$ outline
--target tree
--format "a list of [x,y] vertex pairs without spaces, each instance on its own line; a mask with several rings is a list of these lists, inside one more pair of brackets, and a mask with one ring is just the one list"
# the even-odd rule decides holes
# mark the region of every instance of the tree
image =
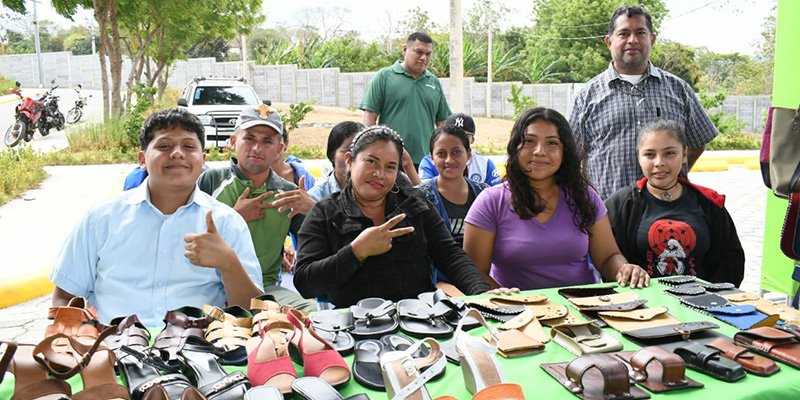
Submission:
[[[535,25],[527,39],[525,51],[526,62],[533,62],[538,51],[542,51],[548,56],[553,57],[554,73],[558,73],[562,82],[585,82],[608,67],[610,59],[609,51],[603,40],[610,17],[614,10],[626,2],[615,0],[539,0],[534,6]],[[642,0],[641,2],[653,18],[654,29],[657,33],[661,21],[667,12],[663,0]]]
[[697,92],[702,72],[695,58],[695,54],[696,50],[692,47],[677,42],[666,40],[659,40],[652,50],[651,55],[651,60],[654,65],[675,75],[687,82]]
[[64,50],[69,51],[76,55],[85,55],[92,54],[92,34],[89,28],[82,26],[75,26],[64,32]]

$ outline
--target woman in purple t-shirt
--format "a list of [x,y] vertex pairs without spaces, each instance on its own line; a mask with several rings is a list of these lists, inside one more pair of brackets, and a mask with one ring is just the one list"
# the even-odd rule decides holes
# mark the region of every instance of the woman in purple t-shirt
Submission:
[[555,110],[540,107],[527,110],[515,122],[507,148],[508,158],[506,165],[507,172],[501,185],[486,189],[479,195],[466,216],[464,247],[488,283],[494,287],[518,287],[523,290],[595,283],[595,279],[589,259],[589,255],[604,280],[640,288],[649,284],[649,277],[643,269],[626,261],[616,245],[603,202],[581,171],[580,160],[572,132],[566,119]]

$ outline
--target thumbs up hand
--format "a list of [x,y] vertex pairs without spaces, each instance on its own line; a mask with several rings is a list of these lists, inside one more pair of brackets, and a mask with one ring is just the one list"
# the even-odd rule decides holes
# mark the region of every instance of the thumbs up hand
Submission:
[[200,233],[192,233],[184,235],[185,247],[184,255],[192,264],[203,267],[215,268],[223,270],[229,267],[231,256],[236,257],[234,250],[222,239],[218,232],[212,216],[212,212],[209,210],[206,215],[206,232]]

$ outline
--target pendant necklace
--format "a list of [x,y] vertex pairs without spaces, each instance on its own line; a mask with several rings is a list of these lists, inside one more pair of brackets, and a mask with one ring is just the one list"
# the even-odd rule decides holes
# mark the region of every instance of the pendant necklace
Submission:
[[679,183],[677,180],[671,187],[664,189],[651,184],[649,185],[651,186],[662,191],[660,195],[661,200],[668,202],[672,201],[673,197],[673,196],[670,191],[676,187]]

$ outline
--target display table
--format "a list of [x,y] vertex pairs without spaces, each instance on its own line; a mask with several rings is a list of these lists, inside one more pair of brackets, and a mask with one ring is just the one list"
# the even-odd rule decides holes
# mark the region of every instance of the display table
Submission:
[[[704,388],[657,394],[650,393],[653,399],[664,398],[697,399],[708,400],[710,395],[724,400],[745,399],[762,399],[771,400],[800,398],[800,371],[780,362],[781,371],[769,377],[762,377],[750,374],[746,378],[734,383],[728,383],[714,379],[706,375],[687,369],[686,374],[690,377],[705,384]],[[563,362],[572,360],[576,357],[551,341],[546,344],[544,352],[513,359],[500,358],[503,371],[508,382],[521,384],[527,399],[578,399],[540,368],[541,363]],[[737,329],[711,317],[694,311],[680,304],[677,299],[664,293],[665,286],[654,281],[649,288],[637,290],[640,297],[648,300],[647,307],[666,306],[671,314],[683,322],[703,320],[715,321],[720,327],[717,332],[731,338]],[[444,377],[426,385],[432,397],[447,395],[466,400],[472,397],[465,388],[460,367],[448,362]],[[386,393],[367,390],[352,379],[340,392],[346,396],[365,392],[374,400],[386,398]],[[555,288],[529,292],[544,294],[553,302],[567,305],[574,314],[579,315],[566,299],[560,296]],[[10,399],[13,391],[13,376],[8,373],[0,388],[0,399]],[[623,341],[625,351],[641,348],[609,327],[603,329]],[[76,376],[68,380],[75,393],[81,389],[80,377]],[[486,328],[480,328],[469,332],[473,336],[483,335]],[[227,367],[225,369],[246,371],[246,367]],[[344,358],[348,365],[352,365],[353,355]],[[298,376],[302,376],[302,366],[297,366]],[[627,288],[617,288],[621,292],[631,290]]]

